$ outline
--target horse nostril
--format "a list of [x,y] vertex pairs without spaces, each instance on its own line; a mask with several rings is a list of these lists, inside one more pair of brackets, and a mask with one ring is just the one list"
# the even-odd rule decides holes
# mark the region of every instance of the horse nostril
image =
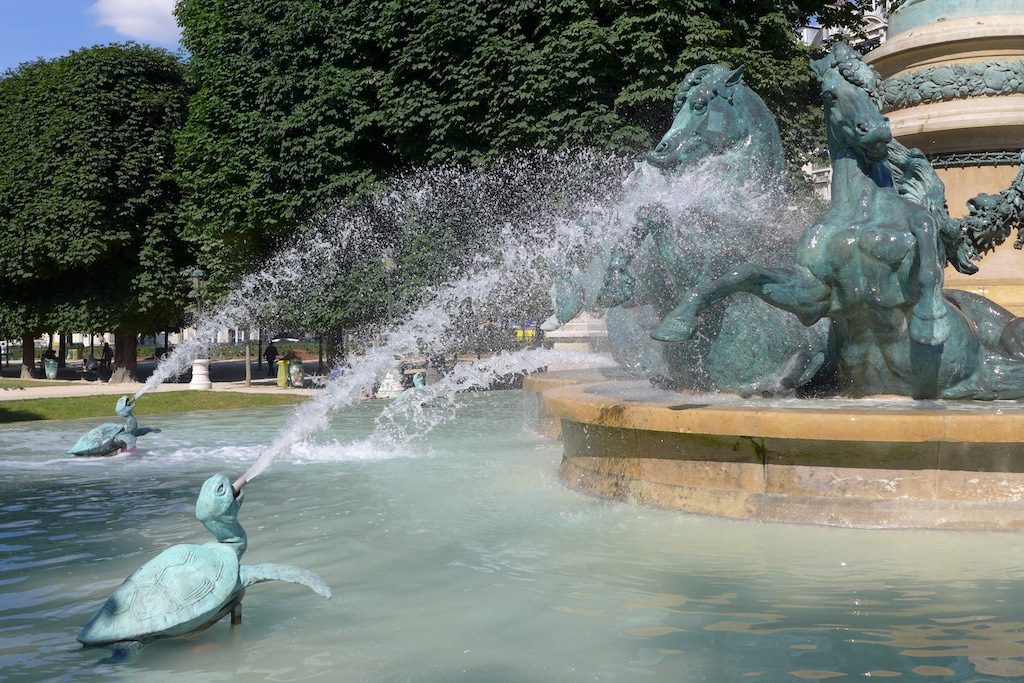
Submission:
[[870,128],[868,123],[864,122],[859,122],[856,127],[859,132],[865,134],[869,132]]
[[662,153],[666,150],[668,146],[666,142],[662,141],[655,147],[654,152],[657,153]]

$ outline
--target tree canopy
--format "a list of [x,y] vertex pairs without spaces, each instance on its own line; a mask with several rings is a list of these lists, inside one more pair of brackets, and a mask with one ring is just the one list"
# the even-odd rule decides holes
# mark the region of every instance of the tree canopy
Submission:
[[131,370],[134,365],[134,335],[139,332],[172,328],[179,325],[189,282],[182,272],[190,257],[181,236],[178,187],[171,174],[174,155],[174,135],[184,122],[188,93],[180,60],[164,50],[132,44],[86,48],[60,58],[27,63],[0,78],[0,291],[0,336],[35,335],[45,330],[114,330],[131,339]]
[[410,0],[180,0],[176,10],[190,58],[187,69],[196,89],[179,147],[178,170],[187,195],[184,210],[190,236],[203,248],[203,259],[223,286],[332,201],[368,189],[378,180],[410,166],[452,162],[482,164],[524,149],[589,147],[632,155],[652,146],[670,122],[673,89],[687,72],[703,63],[746,64],[746,79],[777,114],[794,163],[821,142],[806,131],[820,129],[814,78],[806,62],[814,51],[795,40],[794,29],[815,15],[832,25],[849,25],[857,4],[815,0],[520,0],[499,3]]

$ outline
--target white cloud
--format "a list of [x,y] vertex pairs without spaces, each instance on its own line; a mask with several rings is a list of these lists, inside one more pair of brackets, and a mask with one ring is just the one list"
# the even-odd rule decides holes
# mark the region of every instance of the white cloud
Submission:
[[118,32],[128,37],[144,41],[152,41],[167,44],[177,43],[180,38],[180,32],[173,15],[175,0],[97,0],[89,9],[98,16],[100,25],[113,27]]

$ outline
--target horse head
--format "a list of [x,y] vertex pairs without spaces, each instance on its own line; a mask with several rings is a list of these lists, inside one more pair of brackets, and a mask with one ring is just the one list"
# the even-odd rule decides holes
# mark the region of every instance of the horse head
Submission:
[[811,65],[821,83],[821,95],[824,102],[826,121],[829,136],[840,147],[849,150],[863,161],[872,164],[884,163],[888,158],[887,144],[893,139],[888,120],[879,110],[877,91],[880,79],[873,67],[863,61],[860,55],[847,45],[839,43],[825,58],[812,61]]
[[709,157],[722,154],[741,145],[746,145],[761,152],[768,170],[779,175],[782,171],[782,150],[778,131],[773,118],[764,103],[742,81],[743,67],[731,70],[716,63],[699,67],[686,76],[675,95],[673,123],[654,150],[647,154],[646,159],[651,165],[664,170],[689,167]]

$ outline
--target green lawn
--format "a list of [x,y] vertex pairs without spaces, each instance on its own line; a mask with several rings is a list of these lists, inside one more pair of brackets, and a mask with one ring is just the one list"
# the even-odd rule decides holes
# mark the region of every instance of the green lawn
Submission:
[[33,380],[11,379],[0,379],[0,391],[5,390],[16,390],[20,388],[47,386],[53,386],[78,384],[78,382],[55,380]]
[[[200,410],[237,409],[289,405],[302,401],[302,397],[292,395],[250,394],[227,392],[210,392],[178,391],[148,394],[139,401],[135,413],[141,422],[147,415],[190,412]],[[89,417],[108,417],[112,422],[121,421],[113,411],[118,395],[100,395],[80,397],[30,399],[10,401],[0,401],[0,424],[23,421],[84,418]]]

